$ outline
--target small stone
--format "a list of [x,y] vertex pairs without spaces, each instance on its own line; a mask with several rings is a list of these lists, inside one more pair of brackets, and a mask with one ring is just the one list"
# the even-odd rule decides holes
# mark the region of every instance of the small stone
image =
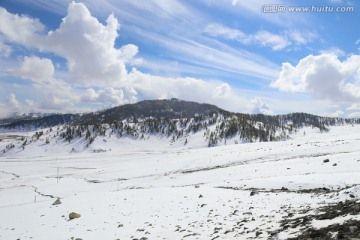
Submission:
[[270,232],[270,236],[275,236],[275,235],[279,234],[279,231],[275,230],[275,231]]
[[80,218],[82,216],[80,214],[73,212],[72,211],[69,215],[69,219],[71,220],[76,218]]
[[203,195],[200,194],[198,198],[203,198]]
[[62,201],[61,203],[60,198],[56,198],[58,199],[51,205],[57,205],[62,204]]
[[337,163],[335,163],[331,166],[337,166]]
[[326,159],[322,161],[324,162],[322,163],[327,163],[331,160],[328,159]]
[[250,196],[253,196],[258,193],[254,191],[251,191]]
[[350,198],[355,198],[355,195],[351,194],[349,194]]
[[119,228],[123,227],[123,224],[119,224],[118,227]]

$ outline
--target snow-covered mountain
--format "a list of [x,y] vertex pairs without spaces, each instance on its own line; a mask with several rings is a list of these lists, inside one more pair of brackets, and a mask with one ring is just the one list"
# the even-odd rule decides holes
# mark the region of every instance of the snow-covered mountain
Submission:
[[148,118],[188,118],[197,116],[210,115],[216,113],[227,112],[213,105],[207,104],[201,104],[194,102],[182,101],[174,98],[167,100],[147,100],[132,104],[128,104],[104,110],[86,114],[46,114],[42,115],[34,114],[28,115],[28,114],[5,119],[0,123],[0,127],[9,129],[40,128],[51,127],[66,123],[74,123],[78,124],[83,123],[111,123],[127,119]]
[[89,114],[57,114],[26,120],[17,120],[1,126],[4,132],[10,131],[14,132],[18,131],[27,132],[28,137],[22,136],[18,140],[4,147],[0,154],[6,155],[11,154],[32,154],[35,146],[40,152],[47,151],[52,152],[58,148],[64,149],[68,152],[97,151],[104,151],[116,148],[116,144],[127,145],[132,144],[148,146],[158,143],[164,147],[170,147],[195,148],[254,142],[281,141],[291,139],[293,135],[305,127],[310,127],[322,132],[328,131],[330,126],[360,123],[360,119],[349,119],[322,117],[303,113],[296,113],[285,115],[270,116],[259,114],[253,115],[229,112],[212,105],[172,99],[168,100],[158,100],[144,101],[134,104],[129,104]]

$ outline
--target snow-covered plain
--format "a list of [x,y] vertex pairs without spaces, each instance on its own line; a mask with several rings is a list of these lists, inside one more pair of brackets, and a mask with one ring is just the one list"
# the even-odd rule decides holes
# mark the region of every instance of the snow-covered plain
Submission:
[[[320,133],[317,129],[306,128],[293,135],[290,141],[225,145],[211,148],[200,147],[199,142],[190,140],[186,146],[182,143],[169,145],[169,141],[154,138],[144,141],[134,141],[123,139],[117,141],[97,139],[91,148],[108,150],[104,152],[82,151],[72,151],[73,146],[37,143],[27,147],[26,151],[15,150],[0,156],[0,239],[174,239],[284,239],[297,236],[301,232],[298,227],[279,231],[282,219],[290,219],[316,212],[319,207],[346,200],[360,198],[360,125],[334,127],[327,133]],[[359,219],[359,215],[348,215],[328,220],[313,220],[308,227],[319,228],[351,219]],[[16,142],[16,136],[25,133],[1,133],[0,150],[12,142]],[[81,213],[81,218],[69,220],[69,212]],[[63,204],[52,205],[58,197]]]

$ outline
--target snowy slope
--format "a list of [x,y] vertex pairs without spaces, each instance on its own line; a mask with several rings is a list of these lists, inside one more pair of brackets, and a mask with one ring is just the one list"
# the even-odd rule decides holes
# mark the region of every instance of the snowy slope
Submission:
[[[321,133],[318,129],[306,128],[292,135],[289,141],[223,145],[210,149],[199,143],[203,136],[199,133],[191,136],[195,140],[186,145],[181,142],[172,144],[166,139],[156,137],[143,141],[120,138],[99,138],[86,150],[76,151],[76,146],[82,149],[80,140],[71,144],[39,143],[26,146],[26,153],[20,149],[2,155],[0,161],[0,239],[165,239],[285,239],[298,236],[310,229],[320,229],[351,220],[360,221],[359,215],[345,212],[325,219],[317,219],[318,209],[350,199],[355,200],[355,206],[360,195],[360,125],[333,126],[328,133]],[[0,148],[20,141],[22,133],[1,134]],[[69,212],[81,213],[80,219],[68,220]],[[63,203],[55,206],[51,205],[59,197]],[[301,219],[301,224],[296,223],[297,218]]]

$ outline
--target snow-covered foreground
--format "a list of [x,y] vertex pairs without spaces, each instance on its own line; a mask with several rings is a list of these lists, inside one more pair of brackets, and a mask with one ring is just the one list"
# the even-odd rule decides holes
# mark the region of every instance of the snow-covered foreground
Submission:
[[[141,144],[126,151],[116,151],[116,145],[112,145],[113,151],[94,153],[89,152],[66,154],[60,151],[50,156],[43,152],[41,156],[1,156],[0,164],[0,239],[204,239],[285,239],[297,236],[309,228],[319,229],[351,220],[360,220],[360,213],[340,213],[336,216],[315,219],[319,208],[350,199],[355,200],[360,197],[360,126],[334,126],[329,133],[320,133],[311,129],[306,129],[306,135],[301,131],[290,140],[283,142],[240,144],[236,145],[194,149],[174,148],[165,148],[156,144],[141,150]],[[80,218],[69,220],[69,212],[75,212],[81,214]],[[0,142],[1,148],[12,141],[10,136]],[[58,197],[63,204],[52,205]],[[303,220],[302,225],[293,223],[298,219]],[[306,222],[300,217],[311,216]]]

